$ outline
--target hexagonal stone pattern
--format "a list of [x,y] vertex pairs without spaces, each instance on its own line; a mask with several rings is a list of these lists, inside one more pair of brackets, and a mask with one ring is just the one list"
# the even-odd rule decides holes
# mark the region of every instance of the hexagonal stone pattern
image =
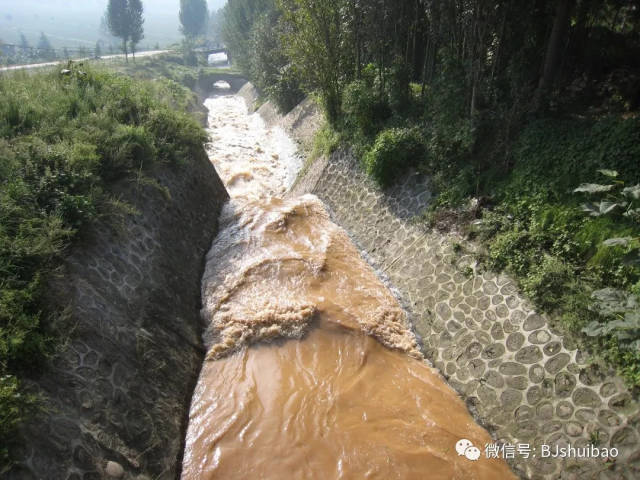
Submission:
[[619,457],[605,465],[601,459],[519,458],[510,461],[514,471],[524,478],[574,478],[623,479],[640,478],[640,410],[620,379],[612,372],[600,370],[589,365],[583,352],[577,351],[574,342],[553,332],[546,316],[537,312],[508,276],[478,271],[471,255],[454,251],[453,244],[462,244],[468,252],[476,247],[451,233],[446,235],[431,231],[411,218],[427,206],[430,198],[427,179],[412,174],[389,192],[381,192],[363,173],[351,153],[338,151],[329,158],[319,158],[289,194],[314,193],[327,204],[335,222],[347,230],[370,263],[393,288],[404,305],[422,342],[424,354],[468,403],[473,413],[491,432],[496,440],[518,443],[585,446],[597,440],[599,447],[619,447]]
[[203,150],[201,158],[194,158],[179,174],[171,167],[157,168],[152,177],[170,193],[171,201],[159,187],[124,181],[119,188],[121,198],[137,208],[142,214],[125,217],[116,228],[101,223],[93,226],[88,241],[75,245],[65,260],[65,274],[51,285],[52,293],[68,311],[73,332],[68,332],[67,346],[47,366],[46,372],[29,384],[43,396],[45,411],[22,429],[24,444],[11,453],[16,462],[12,471],[0,473],[3,479],[82,479],[120,478],[174,479],[180,470],[180,458],[191,394],[204,357],[201,335],[202,323],[199,313],[201,272],[205,255],[217,230],[218,215],[229,196]]

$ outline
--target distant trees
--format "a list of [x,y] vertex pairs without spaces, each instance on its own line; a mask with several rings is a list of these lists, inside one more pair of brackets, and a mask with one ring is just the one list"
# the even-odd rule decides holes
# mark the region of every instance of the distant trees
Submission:
[[179,18],[181,25],[180,29],[185,37],[183,44],[184,63],[190,65],[197,65],[198,59],[194,49],[196,38],[205,34],[208,20],[208,8],[205,0],[180,0],[180,5]]
[[130,39],[131,51],[135,61],[135,54],[136,48],[139,43],[144,37],[144,16],[143,18],[144,8],[141,0],[129,0],[129,12],[131,24],[131,35]]
[[211,12],[208,20],[207,27],[207,37],[210,42],[215,45],[220,45],[222,42],[222,33],[221,31],[223,19],[223,10],[219,9]]
[[181,25],[181,31],[187,39],[192,40],[196,37],[205,33],[205,29],[207,24],[208,14],[207,4],[205,0],[180,0],[180,6],[179,17]]
[[51,60],[56,57],[55,52],[49,40],[45,34],[41,32],[37,46],[38,52],[39,57],[45,60]]
[[143,27],[144,20],[143,15],[143,6],[141,0],[109,0],[105,16],[106,23],[111,34],[122,40],[122,49],[128,62],[129,45],[135,57],[135,48],[142,38],[144,34]]
[[21,49],[26,49],[30,48],[29,42],[28,41],[26,37],[23,33],[20,33],[20,45]]
[[20,39],[18,56],[24,58],[29,58],[31,57],[33,52],[32,51],[29,43],[26,37],[23,33],[20,33]]
[[127,12],[128,0],[109,0],[105,16],[110,33],[116,37],[121,39],[122,43],[122,49],[126,59],[128,62],[128,43],[130,36],[129,20],[127,17]]

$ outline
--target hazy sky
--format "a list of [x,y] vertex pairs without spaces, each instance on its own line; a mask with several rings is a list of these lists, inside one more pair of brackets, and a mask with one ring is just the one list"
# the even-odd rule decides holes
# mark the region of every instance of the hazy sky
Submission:
[[[78,47],[78,45],[93,46],[100,36],[100,21],[109,0],[0,0],[0,39],[8,43],[18,43],[20,32],[24,33],[31,45],[36,44],[41,31],[47,35],[54,46]],[[159,44],[163,46],[180,40],[178,13],[179,9],[179,0],[143,0],[145,11],[145,39],[141,42],[141,46]],[[208,0],[210,10],[221,8],[227,0]]]

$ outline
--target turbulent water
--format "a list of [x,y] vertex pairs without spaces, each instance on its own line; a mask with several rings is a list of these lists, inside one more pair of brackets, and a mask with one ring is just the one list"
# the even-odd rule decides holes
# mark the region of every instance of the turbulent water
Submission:
[[476,462],[456,454],[455,443],[463,437],[481,448],[492,440],[472,419],[461,401],[436,372],[426,365],[399,303],[360,256],[344,231],[331,222],[322,202],[312,195],[286,200],[277,197],[288,189],[300,164],[294,145],[281,129],[268,129],[257,115],[248,116],[242,100],[235,97],[215,97],[206,101],[210,112],[211,158],[233,197],[222,213],[220,232],[209,253],[202,288],[208,352],[192,402],[182,474],[182,479],[418,479],[512,478],[505,463],[480,457]]

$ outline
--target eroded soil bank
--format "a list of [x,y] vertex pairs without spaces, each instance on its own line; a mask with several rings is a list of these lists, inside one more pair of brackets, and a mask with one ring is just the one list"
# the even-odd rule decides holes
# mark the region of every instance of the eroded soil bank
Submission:
[[457,454],[455,444],[463,437],[481,448],[492,439],[473,421],[464,404],[442,378],[425,363],[401,306],[363,259],[344,231],[331,222],[322,202],[310,194],[286,200],[276,198],[289,188],[300,163],[292,141],[277,128],[267,128],[258,116],[247,116],[246,108],[233,97],[217,97],[206,102],[210,110],[211,158],[233,198],[222,212],[220,231],[209,254],[202,286],[208,353],[192,402],[182,478],[371,478],[512,478],[506,463],[482,457],[475,462]]

